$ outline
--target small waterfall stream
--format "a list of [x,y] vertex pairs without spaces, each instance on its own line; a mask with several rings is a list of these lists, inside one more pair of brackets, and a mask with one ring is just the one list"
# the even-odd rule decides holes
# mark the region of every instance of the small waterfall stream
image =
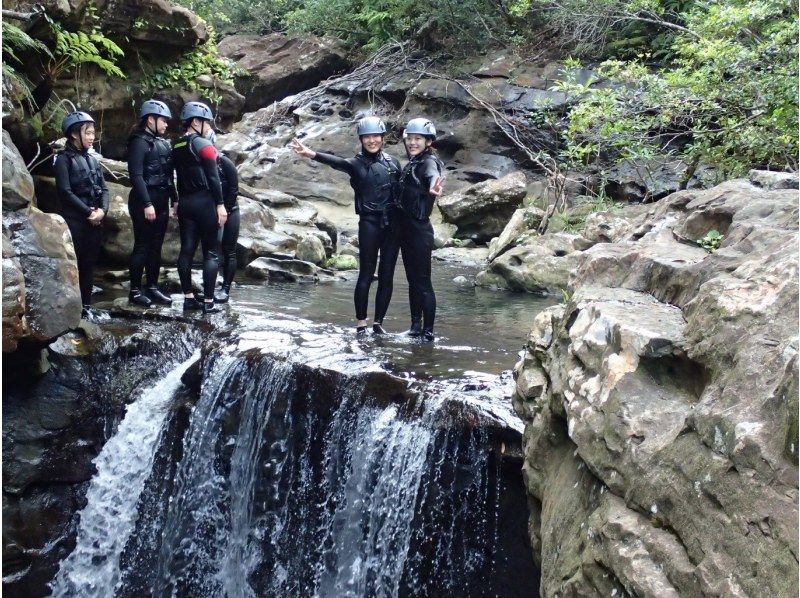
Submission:
[[179,386],[182,374],[200,357],[198,352],[175,367],[158,382],[142,392],[140,397],[130,405],[115,434],[107,443],[94,461],[97,471],[87,492],[87,506],[81,511],[76,547],[64,561],[51,587],[55,597],[82,596],[106,597],[112,595],[119,577],[119,558],[127,539],[136,525],[136,505],[152,466],[153,459],[170,402]]

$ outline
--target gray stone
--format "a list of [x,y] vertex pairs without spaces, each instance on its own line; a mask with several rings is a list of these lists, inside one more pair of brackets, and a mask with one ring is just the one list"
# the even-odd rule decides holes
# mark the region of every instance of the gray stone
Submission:
[[516,210],[498,238],[492,239],[489,245],[489,251],[488,260],[491,261],[512,247],[518,244],[522,235],[527,232],[533,230],[535,231],[541,222],[545,215],[544,211],[534,207],[528,207]]
[[22,268],[9,239],[3,234],[3,267],[2,271],[3,279],[2,304],[2,351],[6,353],[15,351],[18,346],[19,340],[28,335],[28,328],[26,316],[26,293],[25,282]]
[[237,62],[237,66],[248,74],[237,77],[236,86],[246,97],[245,110],[253,111],[296,93],[316,86],[319,82],[348,67],[345,51],[338,42],[307,35],[296,37],[281,33],[274,33],[263,36],[249,35],[233,35],[222,39],[219,44],[220,54]]
[[447,246],[451,241],[457,231],[457,227],[453,224],[443,223],[433,224],[434,234],[434,247],[437,249]]
[[325,248],[322,242],[319,238],[312,235],[306,235],[298,244],[296,252],[296,257],[300,260],[312,263],[316,265],[320,265],[324,263],[327,258]]
[[273,257],[260,257],[247,265],[246,272],[250,277],[277,282],[316,282],[318,278],[318,269],[313,263],[295,259],[280,259]]
[[481,267],[485,265],[487,260],[488,249],[484,247],[477,247],[473,248],[452,246],[434,250],[432,254],[432,258],[443,262],[473,267]]
[[[11,279],[16,281],[18,289],[11,301],[18,306],[22,299],[17,296],[20,280],[12,260],[17,260],[24,279],[26,329],[22,326],[21,333],[35,341],[48,342],[79,323],[81,307],[76,260],[70,234],[65,222],[60,216],[45,213],[31,206],[26,212],[3,212],[3,232],[10,242],[10,247],[4,247],[4,269],[6,259],[12,259],[10,271]],[[11,247],[15,257],[10,257]],[[11,310],[18,314],[18,307]]]
[[798,189],[800,183],[797,173],[781,172],[758,170],[750,170],[749,175],[749,180],[754,184],[767,189]]
[[462,238],[474,237],[478,241],[486,242],[500,234],[513,213],[520,205],[526,194],[526,182],[524,173],[516,172],[494,181],[483,182],[459,192],[439,197],[438,204],[444,221],[454,224],[458,227],[458,236]]
[[3,210],[20,210],[35,202],[33,180],[22,157],[7,131],[3,130],[2,144],[3,148],[2,181]]
[[[753,595],[788,596],[797,594],[798,458],[797,423],[798,377],[797,190],[767,190],[743,181],[731,181],[705,191],[683,191],[667,197],[630,223],[632,232],[608,238],[583,253],[569,283],[572,294],[567,303],[538,314],[524,356],[515,368],[514,406],[526,422],[524,480],[532,501],[529,533],[541,570],[542,595],[625,595],[660,596]],[[688,240],[713,225],[724,228],[725,245],[711,254]]]
[[526,239],[525,243],[509,250],[492,261],[487,268],[479,273],[475,282],[479,286],[529,292],[537,294],[556,294],[567,287],[570,273],[580,262],[580,249],[585,248],[585,241],[581,236],[564,233],[556,233],[530,237]]

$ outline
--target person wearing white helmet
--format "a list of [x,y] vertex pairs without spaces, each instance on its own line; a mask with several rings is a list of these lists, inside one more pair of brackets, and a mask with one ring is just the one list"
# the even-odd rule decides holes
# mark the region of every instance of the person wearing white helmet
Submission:
[[[128,207],[133,226],[134,244],[130,260],[130,283],[129,302],[148,308],[152,303],[169,306],[172,300],[158,288],[162,247],[169,219],[170,199],[174,203],[177,199],[173,175],[171,143],[163,137],[172,116],[169,108],[163,101],[149,100],[143,103],[139,112],[139,122],[134,126],[128,141],[127,153],[128,167],[132,188],[129,194]],[[142,275],[146,272],[146,291],[141,291]]]
[[385,334],[382,324],[388,309],[393,289],[393,277],[396,260],[396,250],[393,259],[387,259],[386,254],[392,251],[391,220],[393,191],[400,168],[399,161],[383,151],[387,127],[379,117],[369,116],[359,120],[356,132],[361,142],[361,151],[354,157],[345,159],[334,155],[312,150],[296,139],[291,142],[290,149],[302,156],[325,164],[350,175],[350,183],[355,195],[355,210],[359,217],[359,274],[354,293],[357,335],[366,333],[369,290],[377,267],[378,271],[378,286],[375,303],[375,318],[373,324],[373,333]]
[[95,121],[88,113],[76,111],[67,115],[62,122],[62,132],[66,138],[65,150],[57,155],[54,165],[57,192],[60,202],[60,213],[64,218],[70,230],[77,260],[80,291],[84,317],[90,317],[94,269],[102,242],[102,223],[109,208],[109,195],[99,162],[89,151],[92,147],[95,139]]
[[[173,143],[173,164],[177,179],[178,202],[175,209],[179,219],[181,246],[178,262],[178,272],[184,297],[183,310],[202,310],[204,314],[218,312],[219,308],[214,305],[214,289],[219,266],[219,231],[225,224],[227,216],[217,162],[218,153],[209,138],[213,135],[213,114],[208,106],[200,102],[189,102],[182,107],[180,118],[186,133]],[[194,295],[191,278],[191,267],[198,244],[202,245],[203,261],[203,301],[199,301]]]
[[406,275],[409,286],[409,298],[411,317],[411,326],[407,334],[413,337],[419,337],[428,343],[434,340],[433,330],[436,311],[436,300],[431,278],[431,263],[433,247],[433,229],[430,219],[436,197],[441,194],[443,182],[443,164],[431,146],[436,138],[436,128],[428,118],[414,118],[407,123],[403,136],[405,146],[409,161],[404,167],[399,178],[398,192],[395,197],[397,208],[394,218]]

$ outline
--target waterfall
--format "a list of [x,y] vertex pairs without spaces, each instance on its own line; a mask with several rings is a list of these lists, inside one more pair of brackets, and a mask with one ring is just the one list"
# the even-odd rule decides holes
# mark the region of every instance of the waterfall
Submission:
[[[365,376],[338,373],[264,355],[257,350],[229,349],[204,355],[200,392],[191,411],[174,410],[164,424],[163,409],[188,361],[141,398],[130,411],[98,461],[97,485],[109,486],[102,492],[90,490],[75,552],[64,560],[55,584],[56,595],[177,596],[323,596],[338,597],[463,594],[463,588],[479,583],[480,595],[494,595],[500,484],[499,459],[490,451],[488,433],[472,422],[454,421],[439,384],[410,402],[393,402],[369,385]],[[142,431],[127,422],[135,416]]]
[[54,596],[93,596],[106,597],[112,595],[119,577],[119,558],[127,539],[134,528],[137,502],[151,467],[158,440],[171,398],[179,387],[182,375],[200,356],[196,351],[192,356],[172,369],[160,381],[143,391],[140,397],[128,407],[115,435],[110,438],[93,462],[97,471],[91,482],[86,495],[87,505],[81,512],[75,549],[63,560],[51,587]]

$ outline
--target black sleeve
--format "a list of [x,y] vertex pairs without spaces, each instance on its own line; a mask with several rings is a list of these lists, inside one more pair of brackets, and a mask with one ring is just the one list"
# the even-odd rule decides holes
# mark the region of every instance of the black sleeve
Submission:
[[68,204],[75,212],[84,214],[87,217],[91,214],[92,210],[86,203],[73,193],[70,182],[68,162],[68,158],[62,153],[57,158],[54,166],[57,192],[62,204]]
[[354,159],[345,159],[331,154],[320,152],[316,152],[314,160],[348,174],[352,177],[357,173],[354,165]]
[[110,200],[108,188],[102,172],[102,166],[98,159],[96,162],[96,167],[97,175],[99,179],[101,188],[103,190],[101,203],[100,207],[106,215],[109,211]]
[[201,165],[204,171],[209,187],[211,193],[217,206],[224,204],[221,184],[217,162],[217,149],[207,140],[196,136],[192,141]]
[[429,190],[433,184],[441,175],[441,174],[438,164],[434,159],[429,157],[417,168],[419,168],[418,177],[424,184],[424,188]]
[[145,156],[149,149],[147,142],[139,137],[132,137],[128,146],[128,169],[131,182],[137,198],[143,202],[145,207],[152,206],[152,202],[149,196],[146,183],[144,179],[144,164]]
[[220,163],[227,184],[225,189],[223,189],[225,208],[230,208],[236,205],[238,193],[238,172],[235,165],[230,159],[223,155],[220,155]]

